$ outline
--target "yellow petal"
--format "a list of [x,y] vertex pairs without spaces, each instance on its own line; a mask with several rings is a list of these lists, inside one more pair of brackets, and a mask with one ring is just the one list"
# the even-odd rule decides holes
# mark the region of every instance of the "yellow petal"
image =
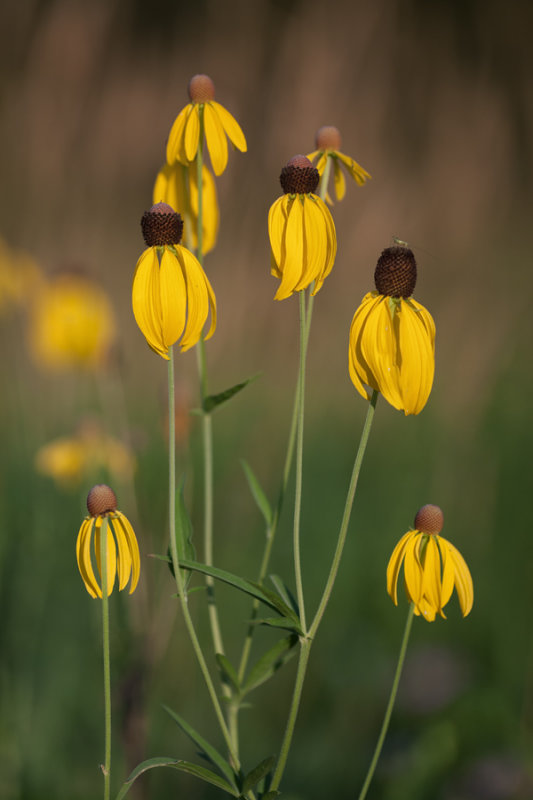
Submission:
[[181,161],[185,161],[184,142],[184,130],[188,118],[194,110],[194,106],[191,102],[181,110],[171,128],[168,139],[166,153],[168,163],[171,164],[176,160]]
[[305,195],[301,198],[302,214],[300,235],[301,241],[301,273],[300,278],[294,288],[296,292],[308,287],[312,281],[320,278],[327,264],[327,248],[328,244],[326,222],[320,206],[310,197]]
[[434,360],[432,344],[422,318],[408,303],[403,300],[397,314],[397,323],[399,358],[401,364],[399,380],[403,408],[406,414],[417,414],[422,410],[426,403],[432,387],[434,371]]
[[303,205],[299,196],[291,197],[287,195],[288,199],[286,207],[286,219],[281,238],[281,255],[278,266],[282,275],[281,282],[275,297],[276,301],[290,297],[301,278],[303,266]]
[[371,175],[355,161],[350,157],[340,152],[336,151],[337,158],[342,162],[352,177],[357,183],[357,184],[362,186],[367,180],[371,178]]
[[207,318],[210,306],[205,274],[201,266],[193,254],[183,246],[177,245],[176,254],[186,286],[187,304],[187,319],[180,345],[182,353],[197,343],[200,338],[202,330]]
[[116,540],[117,554],[117,565],[119,585],[119,592],[124,588],[130,576],[132,564],[130,551],[125,533],[120,524],[118,519],[109,518],[108,524]]
[[170,164],[166,163],[157,174],[153,190],[152,198],[154,204],[161,202],[167,203],[176,211],[183,215],[187,213],[187,207],[185,183],[185,176],[188,170],[187,166],[177,162]]
[[397,597],[397,583],[399,574],[405,553],[405,549],[410,538],[416,534],[411,530],[404,534],[395,547],[389,561],[387,568],[387,591],[396,606],[398,604]]
[[186,324],[187,306],[187,291],[181,265],[173,250],[165,246],[162,257],[160,271],[161,320],[162,336],[164,344],[167,349],[177,341],[182,335]]
[[361,350],[363,358],[367,363],[380,391],[389,403],[398,409],[402,409],[402,399],[399,390],[399,372],[397,360],[398,350],[395,332],[387,298],[383,298],[383,302],[376,305],[371,314],[368,315],[363,336],[361,340]]
[[474,597],[473,583],[470,571],[464,559],[461,554],[452,544],[448,542],[448,552],[454,564],[455,570],[455,584],[463,616],[467,616],[472,609]]
[[369,315],[375,311],[376,306],[384,301],[383,296],[372,293],[367,293],[355,313],[351,323],[349,339],[349,370],[351,379],[358,392],[369,401],[370,395],[363,384],[377,390],[378,386],[376,379],[366,360],[363,356],[361,344],[363,338],[366,334],[366,323]]
[[[106,531],[106,557],[107,579],[107,595],[109,596],[112,592],[115,580],[117,568],[116,547],[114,537],[106,521],[105,529]],[[101,530],[103,521],[101,517],[96,517],[94,542],[96,561],[102,584],[101,548],[100,549],[101,535]]]
[[168,352],[162,337],[161,322],[162,317],[159,280],[159,264],[155,247],[151,247],[144,251],[137,263],[132,289],[132,303],[135,319],[141,331],[145,337],[150,347],[164,358],[168,359]]
[[270,208],[268,216],[268,229],[272,258],[276,266],[276,276],[281,278],[282,272],[280,267],[284,253],[283,249],[283,241],[284,233],[287,217],[287,206],[292,202],[287,195],[283,195],[274,202]]
[[334,161],[334,179],[335,191],[338,202],[344,198],[346,189],[345,180],[344,175],[340,167],[337,158]]
[[[325,279],[331,271],[334,264],[337,251],[337,243],[335,226],[330,212],[326,205],[320,198],[312,194],[309,198],[315,205],[320,214],[325,225],[324,232],[325,232],[325,239],[323,251],[324,255],[320,273],[317,277],[315,287],[312,293],[314,295],[319,291]],[[319,229],[317,222],[317,231]]]
[[216,112],[225,132],[234,146],[242,152],[247,152],[247,145],[245,137],[241,128],[233,116],[222,105],[215,101],[211,101],[209,104]]
[[199,140],[200,132],[200,122],[199,117],[200,111],[198,105],[195,105],[192,113],[190,113],[186,122],[184,133],[184,145],[185,157],[188,162],[192,162],[196,157],[200,144]]
[[423,573],[422,588],[421,592],[435,613],[441,609],[441,569],[439,551],[438,546],[433,536],[429,536],[425,546]]
[[452,557],[449,556],[449,542],[442,537],[436,536],[439,546],[443,563],[442,587],[441,592],[441,608],[447,604],[451,596],[454,587],[455,569]]
[[76,547],[76,552],[79,571],[89,594],[94,598],[102,596],[100,587],[97,582],[94,573],[91,560],[91,539],[93,532],[94,522],[94,518],[83,520],[79,532]]
[[418,606],[422,597],[422,567],[418,556],[417,547],[420,542],[420,534],[416,533],[407,543],[405,551],[404,564],[404,572],[406,588],[410,600]]
[[311,153],[307,154],[306,157],[312,162],[315,160],[321,151],[320,150],[316,150]]
[[140,572],[140,558],[138,542],[132,527],[126,516],[120,512],[116,512],[118,516],[117,522],[122,528],[125,534],[128,546],[132,568],[131,569],[131,574],[130,595],[134,591],[138,583]]
[[[203,205],[203,235],[202,250],[204,255],[210,251],[215,245],[219,226],[219,211],[215,180],[211,172],[204,163],[202,173]],[[192,247],[197,249],[198,190],[197,171],[195,162],[189,169],[190,182],[189,186],[190,192],[191,225]]]
[[216,110],[211,103],[204,104],[204,118],[206,142],[214,172],[218,176],[223,172],[227,164],[228,154],[227,141],[223,126]]

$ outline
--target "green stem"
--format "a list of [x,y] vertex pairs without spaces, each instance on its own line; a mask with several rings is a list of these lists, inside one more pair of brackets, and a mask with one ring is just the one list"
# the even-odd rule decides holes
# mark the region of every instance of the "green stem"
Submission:
[[331,168],[332,158],[328,157],[326,160],[325,168],[320,180],[319,187],[318,196],[324,201],[327,193],[327,189]]
[[397,692],[402,671],[412,624],[414,616],[414,604],[411,603],[408,613],[399,655],[390,695],[378,740],[376,746],[371,763],[358,799],[363,800],[365,798],[376,768],[387,732]]
[[105,736],[105,755],[102,770],[104,777],[104,800],[109,800],[110,792],[111,748],[111,697],[110,674],[110,648],[109,625],[109,603],[107,587],[107,534],[108,520],[104,515],[100,531],[100,552],[102,599],[102,628],[103,652],[104,698]]
[[329,600],[338,571],[346,538],[355,494],[362,463],[369,437],[379,393],[374,389],[368,408],[364,426],[355,459],[347,495],[336,547],[330,571],[323,594],[314,618],[309,630],[309,636],[314,637],[322,618]]
[[305,292],[299,292],[300,312],[300,357],[297,428],[295,501],[294,512],[293,541],[295,576],[296,589],[300,620],[304,632],[306,628],[306,624],[303,587],[300,550],[300,530],[303,475],[303,440],[305,396],[305,373],[307,346],[306,337],[306,315]]
[[286,728],[280,751],[280,753],[273,776],[270,790],[277,790],[280,784],[287,760],[291,744],[300,703],[306,671],[312,643],[311,639],[306,638],[301,640],[299,660],[292,699]]
[[233,765],[237,771],[240,767],[239,758],[233,746],[232,739],[223,714],[219,699],[197,636],[188,606],[188,601],[181,573],[176,541],[175,518],[176,475],[175,462],[175,403],[173,347],[168,350],[169,358],[168,369],[169,425],[169,511],[170,547],[173,569],[179,598],[186,627],[205,682],[223,736]]

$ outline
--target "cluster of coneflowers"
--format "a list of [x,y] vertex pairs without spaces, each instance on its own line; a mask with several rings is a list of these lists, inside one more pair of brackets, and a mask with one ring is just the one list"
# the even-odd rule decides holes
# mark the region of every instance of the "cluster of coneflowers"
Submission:
[[[300,358],[292,424],[278,502],[272,506],[248,464],[245,474],[266,526],[266,545],[258,575],[254,582],[220,569],[213,565],[212,410],[242,389],[246,382],[215,395],[208,393],[205,342],[216,332],[217,301],[203,264],[204,255],[214,248],[219,222],[215,179],[204,159],[204,144],[216,177],[226,169],[229,142],[244,153],[248,146],[240,127],[230,113],[216,101],[213,82],[205,75],[196,75],[189,83],[190,103],[179,113],[169,133],[165,164],[156,177],[152,208],[143,215],[141,226],[146,246],[138,261],[133,280],[132,299],[134,317],[150,348],[169,364],[169,555],[164,557],[170,562],[186,627],[216,715],[226,751],[224,756],[175,712],[169,712],[217,771],[177,759],[153,758],[138,766],[116,796],[122,799],[137,776],[150,767],[168,766],[191,773],[236,797],[272,799],[277,796],[290,749],[310,652],[338,573],[360,470],[379,395],[406,415],[421,413],[430,396],[434,373],[435,324],[429,312],[413,298],[417,275],[416,259],[408,246],[397,243],[381,252],[374,273],[375,290],[366,294],[354,314],[348,336],[348,371],[355,388],[368,403],[366,419],[354,463],[335,551],[321,596],[311,614],[301,568],[300,527],[304,431],[305,367],[314,299],[336,263],[337,240],[328,187],[331,171],[337,200],[345,197],[344,169],[361,187],[371,175],[342,151],[339,130],[329,125],[318,130],[314,153],[293,156],[281,170],[282,195],[271,205],[268,217],[272,275],[280,281],[274,299],[281,301],[298,294],[300,315]],[[414,526],[400,538],[386,570],[386,588],[395,604],[401,567],[410,610],[384,725],[360,797],[365,797],[385,735],[414,614],[432,622],[448,602],[455,586],[463,615],[469,614],[474,599],[470,572],[458,550],[440,535],[444,518],[438,506],[426,505],[416,514]],[[108,615],[107,599],[116,584],[133,592],[139,579],[140,561],[136,538],[111,489],[102,485],[93,487],[88,498],[89,517],[81,524],[77,546],[78,567],[90,596],[103,598],[106,690],[106,758],[103,766],[105,799],[110,793],[110,727]],[[190,548],[188,514],[175,475],[174,400],[174,344],[183,352],[197,347],[204,449],[204,518],[203,561],[195,561]],[[297,649],[298,657],[294,689],[279,753],[246,772],[239,747],[239,713],[244,697],[288,660]],[[275,591],[267,585],[268,564],[293,462],[296,466],[293,529],[295,602],[287,587],[275,581]],[[251,596],[251,624],[248,628],[239,662],[232,664],[225,651],[215,586],[218,579]],[[192,574],[202,575],[210,588],[207,599],[212,643],[220,670],[218,688],[210,670],[188,606],[188,585]],[[249,659],[257,620],[283,631],[283,638],[252,666]],[[258,616],[265,605],[269,613],[265,619]]]

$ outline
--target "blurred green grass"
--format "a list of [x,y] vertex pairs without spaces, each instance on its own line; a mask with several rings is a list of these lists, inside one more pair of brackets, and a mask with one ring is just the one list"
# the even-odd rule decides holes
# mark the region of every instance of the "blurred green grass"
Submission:
[[[12,33],[0,79],[7,98],[0,152],[4,189],[2,235],[37,258],[48,271],[79,263],[108,289],[120,321],[120,337],[112,367],[95,382],[75,375],[50,376],[29,359],[23,318],[15,313],[1,318],[0,452],[0,796],[9,800],[85,799],[99,793],[103,742],[99,607],[85,593],[76,569],[74,547],[88,486],[60,489],[33,468],[36,449],[56,436],[70,434],[88,414],[133,445],[138,461],[134,487],[118,487],[119,501],[140,534],[143,587],[132,597],[112,596],[115,777],[125,776],[135,760],[159,754],[195,759],[194,750],[160,708],[165,702],[205,733],[214,724],[180,618],[172,612],[173,586],[165,566],[147,556],[166,549],[165,366],[147,348],[132,319],[129,294],[132,270],[142,247],[137,222],[147,204],[169,126],[186,98],[185,83],[197,71],[212,72],[223,103],[237,116],[249,138],[249,155],[234,154],[219,186],[223,222],[218,247],[207,262],[219,302],[220,325],[208,351],[212,388],[217,391],[261,369],[262,377],[216,415],[216,564],[254,577],[263,533],[238,460],[245,457],[275,498],[283,457],[298,350],[295,303],[273,304],[265,215],[278,190],[278,169],[295,152],[312,150],[314,130],[326,122],[340,125],[346,150],[373,173],[373,181],[334,207],[339,240],[339,261],[317,299],[309,364],[303,532],[304,581],[311,598],[318,598],[334,543],[366,405],[351,388],[346,369],[346,336],[352,312],[370,285],[375,260],[393,233],[411,241],[421,267],[416,297],[433,312],[437,325],[437,374],[431,401],[420,417],[406,419],[380,401],[360,484],[341,573],[313,654],[284,791],[286,798],[353,797],[366,769],[381,721],[407,608],[394,608],[385,592],[384,571],[392,548],[424,502],[439,503],[445,512],[445,533],[470,563],[475,585],[474,612],[464,621],[454,600],[446,622],[416,623],[393,726],[371,794],[378,800],[474,800],[531,797],[533,707],[531,617],[532,605],[529,497],[531,492],[531,288],[529,214],[531,195],[530,6],[519,1],[509,13],[498,3],[426,4],[417,2],[334,4],[326,16],[320,3],[231,3],[232,15],[215,3],[160,5],[148,19],[139,3],[77,4],[58,0],[4,7],[1,20]],[[242,714],[244,758],[250,766],[279,748],[294,663],[254,695],[254,708]],[[186,488],[196,529],[200,527],[199,432],[194,418],[177,454],[181,470],[191,455]],[[160,772],[142,782],[137,798],[182,792],[199,799],[215,796],[192,778]],[[249,606],[228,589],[220,589],[229,654],[236,656]],[[287,502],[272,568],[291,582],[291,513]],[[183,404],[196,404],[195,355],[178,358]],[[201,630],[207,632],[201,592],[191,599]],[[259,631],[257,643],[271,641],[271,632]]]

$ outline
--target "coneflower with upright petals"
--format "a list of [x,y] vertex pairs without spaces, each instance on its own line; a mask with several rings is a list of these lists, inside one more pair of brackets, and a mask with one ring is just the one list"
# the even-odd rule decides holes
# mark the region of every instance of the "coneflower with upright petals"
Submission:
[[404,534],[394,549],[387,568],[387,592],[397,606],[397,587],[400,570],[403,563],[405,588],[408,600],[414,604],[414,612],[428,621],[434,621],[437,614],[446,619],[443,609],[448,602],[455,586],[463,616],[468,615],[472,609],[474,596],[472,578],[465,560],[456,548],[440,534],[444,520],[442,510],[437,506],[429,504],[422,507],[416,515],[413,529]]
[[[333,174],[336,198],[339,202],[344,198],[346,187],[344,174],[341,165],[352,179],[360,186],[364,185],[367,180],[371,179],[371,175],[351,157],[340,152],[341,142],[341,136],[339,130],[334,126],[322,126],[316,133],[315,142],[316,150],[307,155],[311,162],[316,161],[316,167],[321,177],[324,172],[328,158],[333,159]],[[331,204],[331,197],[326,193],[326,200]]]
[[197,74],[189,82],[188,91],[191,102],[181,110],[173,124],[169,134],[167,145],[167,161],[170,165],[176,161],[187,165],[195,159],[199,148],[203,145],[202,137],[204,130],[207,147],[215,175],[220,175],[226,167],[228,158],[227,136],[235,147],[242,152],[246,152],[247,144],[243,132],[234,117],[219,103],[215,101],[215,86],[210,77],[203,74]]
[[304,155],[297,155],[292,158],[282,170],[279,181],[285,193],[272,204],[268,217],[268,226],[271,249],[271,273],[282,280],[274,299],[282,300],[297,292],[305,289],[314,282],[313,294],[317,293],[333,266],[337,249],[336,231],[332,217],[325,203],[315,194],[319,180],[318,172]]
[[168,348],[178,341],[182,352],[194,346],[200,338],[209,313],[211,314],[211,324],[206,339],[212,335],[216,327],[216,299],[208,278],[195,256],[186,248],[179,243],[182,235],[183,225],[180,215],[165,203],[158,203],[143,215],[141,223],[147,248],[138,259],[132,289],[132,301],[134,316],[149,346],[157,353],[168,360]]
[[411,250],[405,246],[394,246],[385,249],[378,260],[374,275],[376,290],[365,295],[352,320],[349,338],[349,370],[351,379],[358,392],[368,400],[371,396],[366,387],[379,391],[392,406],[408,415],[417,414],[424,408],[432,388],[435,363],[434,347],[435,339],[435,324],[429,312],[411,296],[416,283],[417,272],[415,259]]
[[[87,496],[87,506],[90,516],[83,521],[77,537],[76,550],[78,567],[86,589],[93,598],[102,597],[102,566],[100,562],[100,539],[103,520],[107,518],[107,596],[111,594],[118,574],[118,589],[123,590],[131,578],[129,594],[133,593],[138,583],[140,572],[140,559],[138,543],[133,528],[124,514],[117,510],[117,498],[112,489],[104,483],[93,487]],[[100,579],[95,576],[94,563]]]

